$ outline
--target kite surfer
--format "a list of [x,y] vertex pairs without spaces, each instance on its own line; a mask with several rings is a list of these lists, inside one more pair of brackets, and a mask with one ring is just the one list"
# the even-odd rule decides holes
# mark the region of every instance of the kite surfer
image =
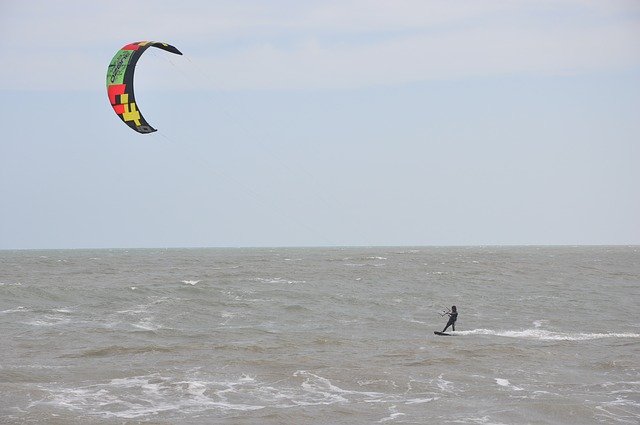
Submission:
[[448,315],[449,319],[445,327],[442,332],[443,333],[451,326],[453,331],[455,331],[455,324],[458,315],[456,306],[452,306],[450,311],[447,311],[442,314],[444,315]]

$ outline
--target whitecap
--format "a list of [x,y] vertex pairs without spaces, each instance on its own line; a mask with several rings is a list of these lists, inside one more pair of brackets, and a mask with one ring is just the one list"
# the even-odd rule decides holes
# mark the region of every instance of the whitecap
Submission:
[[264,283],[276,284],[280,283],[293,284],[302,284],[307,282],[303,281],[291,280],[278,277],[274,277],[276,278],[257,278],[253,279],[253,280]]
[[394,420],[399,417],[405,415],[405,413],[399,412],[397,410],[396,405],[393,405],[388,408],[390,415],[387,417],[383,418],[378,421],[378,423],[381,423],[389,421]]
[[18,307],[14,309],[10,309],[2,311],[0,311],[0,314],[4,314],[22,312],[26,312],[30,310],[25,307],[21,306],[18,306]]
[[129,314],[127,315],[135,314],[139,314],[146,313],[149,307],[148,305],[138,305],[136,309],[122,310],[117,311],[114,313],[119,314]]
[[509,380],[501,378],[495,378],[496,383],[500,386],[510,388],[515,391],[522,391],[523,389],[514,385],[509,382]]
[[640,338],[640,334],[634,333],[570,333],[556,332],[540,329],[527,329],[519,331],[506,330],[476,329],[468,331],[456,331],[455,335],[492,335],[504,337],[540,340],[563,341],[579,341],[599,339],[610,338]]
[[188,284],[194,286],[201,281],[199,280],[182,280],[181,282],[185,284]]
[[256,381],[255,378],[245,374],[243,374],[239,379],[239,383],[255,382]]
[[132,323],[133,326],[140,329],[151,331],[155,331],[161,328],[161,326],[152,322],[153,318],[149,317],[147,317],[142,319],[137,323]]
[[33,326],[41,326],[45,327],[68,324],[71,320],[67,318],[46,315],[41,319],[32,320],[25,323]]
[[73,311],[68,309],[62,308],[58,309],[53,310],[60,313],[64,313],[68,314],[73,312]]
[[[163,412],[176,411],[202,411],[210,409],[249,411],[262,409],[266,406],[230,402],[226,397],[226,393],[233,391],[233,386],[239,383],[231,383],[223,385],[225,389],[213,392],[215,396],[208,395],[206,391],[220,384],[198,380],[177,381],[169,377],[153,374],[154,375],[128,377],[93,383],[80,387],[40,386],[41,390],[49,392],[51,396],[33,404],[51,404],[76,412],[80,411],[105,418],[132,419],[151,417]],[[122,389],[126,390],[124,396]]]
[[484,416],[482,417],[471,417],[452,420],[449,422],[456,423],[461,423],[466,424],[470,423],[483,424],[487,424],[491,423],[493,425],[505,425],[507,424],[496,422],[492,422],[489,416]]
[[335,385],[328,379],[304,370],[299,370],[294,373],[294,377],[304,377],[305,379],[301,386],[310,398],[301,402],[299,401],[295,404],[304,405],[327,404],[341,403],[350,401],[345,396],[361,396],[365,398],[364,402],[371,403],[382,402],[385,394],[377,392],[372,392],[348,390],[343,389]]
[[442,374],[438,376],[438,380],[436,382],[437,387],[443,392],[449,393],[453,393],[454,391],[453,383],[444,379]]
[[548,320],[544,320],[543,319],[539,320],[535,320],[533,323],[534,327],[536,328],[540,328],[543,324],[548,322]]
[[429,402],[434,401],[439,399],[441,397],[432,397],[428,398],[419,398],[409,399],[405,401],[405,404],[409,405],[414,404],[420,404]]

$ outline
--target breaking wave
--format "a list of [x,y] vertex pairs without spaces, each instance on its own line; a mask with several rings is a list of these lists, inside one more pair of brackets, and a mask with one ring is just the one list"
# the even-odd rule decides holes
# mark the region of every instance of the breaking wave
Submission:
[[493,335],[503,337],[542,340],[567,341],[578,341],[611,338],[640,338],[640,334],[634,333],[572,333],[556,332],[535,328],[537,329],[528,329],[516,331],[514,330],[503,330],[477,329],[466,331],[458,331],[453,333],[456,335]]

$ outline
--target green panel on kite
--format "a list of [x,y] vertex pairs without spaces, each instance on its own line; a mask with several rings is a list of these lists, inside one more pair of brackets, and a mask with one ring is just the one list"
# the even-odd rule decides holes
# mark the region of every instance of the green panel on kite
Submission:
[[124,80],[125,70],[128,65],[133,52],[132,50],[119,50],[114,57],[111,62],[108,68],[106,85],[108,86],[112,84],[123,84]]

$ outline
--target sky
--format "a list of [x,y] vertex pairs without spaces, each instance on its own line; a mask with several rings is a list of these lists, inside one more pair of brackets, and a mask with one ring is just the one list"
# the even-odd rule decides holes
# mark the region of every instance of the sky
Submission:
[[[640,2],[631,0],[437,1],[418,0],[262,1],[140,1],[124,3],[101,1],[0,1],[0,208],[0,249],[185,247],[532,245],[640,245]],[[183,57],[150,47],[136,67],[136,99],[144,116],[159,132],[143,135],[133,132],[114,114],[106,95],[105,72],[112,57],[122,45],[141,40],[163,41],[181,49]]]

